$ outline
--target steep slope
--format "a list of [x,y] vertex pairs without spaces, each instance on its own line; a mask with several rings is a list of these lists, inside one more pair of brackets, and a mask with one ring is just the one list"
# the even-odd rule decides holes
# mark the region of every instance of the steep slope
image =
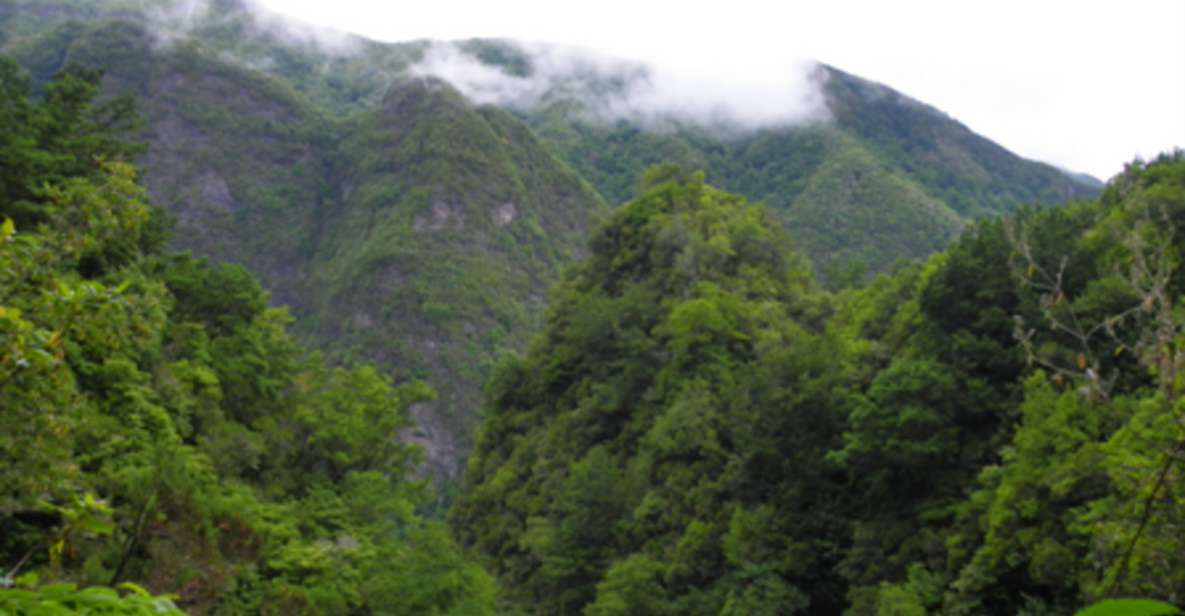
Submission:
[[572,261],[580,250],[589,216],[600,207],[600,199],[577,175],[549,155],[521,123],[496,108],[476,108],[451,87],[437,80],[409,79],[394,84],[378,111],[357,116],[343,127],[336,172],[340,196],[323,216],[319,247],[312,261],[313,316],[298,326],[316,340],[331,341],[336,352],[356,353],[399,368],[404,374],[444,384],[436,411],[417,410],[420,427],[446,460],[462,460],[468,448],[467,437],[489,367],[496,355],[519,348],[536,326],[546,293],[561,267]]
[[337,119],[341,105],[314,102],[286,80],[243,66],[198,38],[163,39],[141,20],[62,21],[50,29],[9,39],[10,49],[42,80],[69,62],[102,68],[107,91],[134,95],[147,120],[141,137],[149,146],[142,163],[152,198],[176,218],[175,246],[218,259],[242,263],[260,276],[277,301],[291,305],[300,337],[340,359],[371,359],[394,371],[400,379],[426,379],[438,392],[441,400],[413,408],[431,464],[442,476],[454,474],[466,450],[482,382],[495,355],[520,348],[534,329],[546,290],[579,249],[587,222],[603,202],[581,178],[547,152],[519,121],[499,110],[474,106],[445,83],[403,79],[392,85],[380,104]]
[[860,139],[830,122],[779,130],[766,129],[750,135],[727,137],[691,126],[673,132],[650,132],[624,122],[609,126],[550,111],[540,116],[529,114],[524,116],[555,151],[598,186],[610,199],[627,199],[634,193],[637,177],[646,166],[667,159],[687,168],[705,170],[710,182],[769,205],[800,243],[824,278],[835,268],[855,263],[874,272],[889,269],[898,258],[920,258],[947,244],[968,220],[934,197],[908,175],[887,166],[881,156]]
[[827,572],[837,548],[831,507],[842,498],[821,458],[839,433],[836,392],[843,379],[842,353],[817,328],[822,303],[804,261],[766,209],[705,185],[701,173],[686,177],[657,176],[641,197],[622,206],[592,237],[593,254],[557,290],[545,330],[526,356],[501,365],[489,391],[488,414],[451,521],[460,540],[485,556],[518,608],[529,614],[788,614],[810,606],[812,613],[837,614],[842,595]]
[[[455,44],[456,52],[507,75],[531,80],[541,73],[546,88],[527,104],[507,102],[553,151],[586,178],[613,204],[633,197],[637,179],[648,165],[669,161],[708,172],[708,181],[775,207],[823,274],[857,264],[873,272],[887,269],[900,257],[922,257],[948,242],[968,220],[1011,211],[1022,203],[1054,203],[1097,195],[1099,182],[1016,156],[935,109],[886,87],[821,64],[812,75],[830,117],[796,125],[755,129],[702,125],[667,118],[654,127],[652,119],[617,115],[608,120],[596,112],[650,77],[648,68],[638,63],[573,60],[568,75],[556,75],[544,51],[510,41],[470,40]],[[277,77],[332,114],[354,111],[378,104],[387,85],[423,60],[428,43],[380,44],[345,35],[328,35],[245,10],[243,0],[213,0],[222,10],[183,26],[185,31],[218,48],[223,55]],[[832,170],[855,162],[863,169],[841,184],[824,178],[811,182],[815,170]],[[105,7],[111,13],[120,3],[82,0],[50,0],[50,5]],[[832,221],[825,229],[814,224],[823,218]],[[815,189],[802,197],[809,183]],[[176,7],[179,0],[161,3]]]
[[[70,61],[105,68],[108,89],[136,96],[146,114],[146,180],[154,198],[177,218],[176,247],[247,265],[297,317],[296,332],[335,357],[375,359],[404,378],[426,378],[440,391],[441,401],[414,409],[437,467],[455,470],[468,442],[480,386],[495,355],[521,347],[535,329],[546,290],[582,246],[581,236],[603,199],[616,203],[632,197],[645,167],[668,161],[705,172],[709,182],[771,206],[825,279],[848,280],[852,272],[888,270],[897,260],[930,254],[954,238],[970,219],[1011,210],[1020,203],[1057,201],[1096,190],[1054,168],[1018,158],[935,110],[877,84],[822,66],[815,74],[831,117],[784,127],[737,131],[673,121],[653,125],[626,119],[593,119],[585,112],[646,76],[645,66],[625,63],[587,75],[576,69],[542,94],[538,105],[501,110],[473,103],[446,84],[416,77],[429,43],[384,44],[297,26],[251,9],[248,0],[0,0],[0,51],[16,56],[40,84]],[[456,44],[461,53],[517,77],[532,75],[533,56],[515,43],[475,40]]]
[[898,259],[922,257],[945,246],[962,228],[966,220],[905,175],[893,172],[865,143],[830,124],[822,123],[790,130],[764,130],[743,140],[724,139],[717,133],[686,126],[679,132],[650,132],[621,122],[612,128],[572,121],[573,116],[551,112],[543,119],[529,117],[542,137],[607,193],[626,200],[635,190],[640,168],[668,160],[690,169],[704,169],[709,179],[730,190],[772,206],[775,214],[790,230],[819,272],[825,275],[856,262],[877,272],[890,266]]
[[873,154],[845,134],[836,132],[827,136],[834,143],[826,160],[813,170],[804,188],[787,206],[783,215],[785,222],[801,239],[804,249],[813,256],[817,268],[825,274],[840,275],[845,267],[874,265],[878,270],[901,259],[915,258],[940,250],[956,237],[965,221],[939,200],[928,195],[913,182],[884,168]]
[[[829,116],[778,127],[747,129],[713,126],[708,128],[670,118],[656,130],[630,118],[604,121],[586,99],[612,96],[638,77],[623,72],[615,82],[612,75],[576,76],[577,87],[563,81],[539,99],[541,103],[517,111],[557,153],[587,177],[610,200],[618,203],[635,195],[636,179],[647,165],[667,160],[706,171],[710,182],[770,205],[788,225],[821,272],[827,273],[832,265],[860,260],[873,272],[888,269],[898,257],[921,258],[946,244],[969,220],[1009,212],[1023,204],[1049,204],[1096,195],[1100,184],[1021,157],[976,134],[939,111],[889,88],[819,64],[812,76],[823,97]],[[503,56],[473,51],[475,58],[499,66],[532,67],[532,55],[512,42],[483,41],[476,49],[503,48]],[[815,178],[817,172],[832,176],[840,169],[849,170],[843,183],[833,177]],[[584,101],[569,97],[569,91],[579,91]]]
[[877,153],[886,167],[915,181],[931,196],[942,201],[964,217],[979,217],[1012,211],[1020,204],[1044,203],[1051,204],[1096,195],[1101,185],[1078,179],[1049,165],[1023,159],[969,129],[940,111],[882,85],[849,74],[830,66],[821,66],[819,70],[825,74],[824,89],[829,109],[838,125]]
[[109,122],[108,104],[96,103],[98,75],[91,71],[67,71],[46,87],[46,97],[31,102],[29,80],[5,57],[0,60],[0,282],[0,560],[6,563],[0,586],[1,614],[180,614],[169,601],[118,602],[114,588],[140,595],[143,587],[169,594],[190,614],[494,614],[494,587],[487,575],[465,560],[440,522],[421,515],[432,502],[417,475],[418,452],[396,438],[408,422],[409,404],[431,392],[423,385],[396,387],[372,366],[333,367],[291,339],[286,310],[268,307],[268,294],[243,267],[166,252],[159,213],[150,206],[127,158],[139,150],[119,140],[124,122]]
[[427,43],[385,44],[344,33],[298,23],[260,9],[252,0],[0,0],[0,43],[6,43],[6,52],[21,56],[22,63],[41,80],[48,79],[60,62],[61,45],[47,48],[39,38],[56,28],[63,45],[86,24],[104,20],[131,21],[152,30],[160,43],[195,40],[217,51],[219,58],[280,79],[316,105],[336,115],[371,108],[380,102],[390,82],[419,60]]
[[169,211],[177,221],[176,246],[246,265],[262,276],[277,300],[301,310],[307,304],[303,270],[316,211],[326,194],[328,149],[333,128],[323,115],[283,83],[218,59],[209,49],[193,41],[164,45],[145,23],[122,21],[66,22],[38,37],[20,39],[15,46],[16,57],[32,68],[34,80],[47,78],[64,65],[75,64],[100,68],[105,72],[104,87],[108,93],[132,95],[147,121],[139,138],[150,146],[144,159],[145,181],[157,204]]

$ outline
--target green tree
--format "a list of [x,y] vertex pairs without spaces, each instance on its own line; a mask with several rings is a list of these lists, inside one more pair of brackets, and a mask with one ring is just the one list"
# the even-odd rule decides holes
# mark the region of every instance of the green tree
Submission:
[[[0,510],[0,611],[17,614],[82,613],[124,614],[179,613],[176,606],[199,613],[491,614],[496,590],[486,572],[467,561],[440,524],[420,515],[430,501],[426,484],[413,478],[418,450],[398,440],[412,403],[432,395],[421,383],[395,384],[370,366],[333,367],[295,342],[286,330],[292,319],[284,309],[268,307],[268,295],[244,269],[163,252],[157,219],[129,164],[113,160],[134,151],[119,140],[121,111],[96,102],[97,74],[69,72],[50,85],[42,101],[31,102],[23,78],[0,62],[0,122],[28,115],[27,137],[5,153],[32,177],[2,176],[0,229]],[[154,596],[137,586],[176,594],[175,600]]]
[[[450,521],[462,542],[482,551],[517,605],[534,613],[640,614],[645,613],[709,614],[784,607],[830,610],[841,601],[824,551],[837,537],[823,530],[829,507],[801,517],[811,493],[826,500],[839,494],[835,470],[822,456],[839,436],[834,389],[844,371],[825,371],[835,344],[812,327],[827,310],[800,256],[786,250],[790,243],[762,208],[703,184],[702,176],[664,167],[648,175],[646,193],[618,209],[591,239],[592,255],[554,292],[548,325],[525,358],[508,360],[497,372],[489,390],[486,423]],[[741,530],[729,531],[738,509],[750,506],[764,513]]]

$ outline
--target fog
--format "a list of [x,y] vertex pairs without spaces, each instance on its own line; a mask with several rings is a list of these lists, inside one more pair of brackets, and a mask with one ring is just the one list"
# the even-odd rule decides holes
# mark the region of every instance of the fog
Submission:
[[[814,121],[828,117],[818,81],[822,75],[811,62],[777,57],[753,58],[742,71],[702,70],[702,63],[645,62],[599,53],[579,47],[505,40],[485,43],[498,46],[509,55],[526,60],[527,72],[515,75],[504,67],[480,61],[472,52],[472,43],[440,41],[429,44],[421,61],[410,68],[413,75],[443,78],[477,104],[491,104],[518,109],[531,109],[560,99],[578,102],[587,119],[594,121],[629,120],[649,129],[663,129],[676,122],[733,130],[744,130]],[[246,8],[252,34],[276,38],[289,44],[310,45],[332,55],[351,55],[362,48],[363,38],[337,30],[312,25],[269,10],[262,0],[134,0],[154,25],[161,44],[171,44],[198,29],[245,13],[227,9],[228,4]],[[235,56],[237,60],[260,69],[269,69],[272,58]]]
[[[230,19],[242,14],[219,6],[234,3],[246,9],[251,22],[246,25],[257,35],[269,36],[291,44],[312,45],[324,52],[336,55],[348,55],[358,50],[362,41],[361,37],[330,28],[312,25],[267,9],[260,0],[135,0],[134,4],[149,20],[155,27],[155,33],[160,44],[171,44],[188,35],[195,29],[225,19]],[[262,65],[268,62],[268,58],[258,58],[255,63]]]
[[542,44],[499,41],[494,44],[509,52],[509,56],[525,59],[526,74],[480,61],[467,45],[450,42],[435,42],[427,49],[421,62],[412,67],[412,74],[442,78],[475,102],[528,110],[561,99],[579,101],[588,119],[606,121],[629,120],[649,128],[661,128],[673,121],[736,129],[750,129],[814,121],[827,117],[815,64],[804,61],[786,62],[776,75],[713,76],[663,65],[616,58],[573,47]]
[[[420,39],[455,40],[476,37],[552,41],[677,67],[676,76],[693,72],[717,76],[710,82],[751,84],[756,78],[779,74],[786,58],[812,58],[892,88],[946,112],[979,133],[1023,155],[1107,178],[1138,153],[1146,157],[1185,143],[1185,4],[1176,0],[1136,0],[1121,5],[1100,0],[1005,0],[987,3],[959,3],[940,0],[910,0],[890,3],[855,0],[803,3],[744,0],[713,4],[602,0],[598,2],[548,2],[544,0],[506,0],[482,3],[460,0],[408,4],[365,0],[258,0],[297,18],[387,41]],[[738,87],[738,91],[763,92],[763,87]]]

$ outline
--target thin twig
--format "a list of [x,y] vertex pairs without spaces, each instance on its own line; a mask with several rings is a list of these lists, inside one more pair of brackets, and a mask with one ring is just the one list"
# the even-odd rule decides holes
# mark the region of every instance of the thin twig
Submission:
[[1185,437],[1179,436],[1175,447],[1165,456],[1165,460],[1161,467],[1151,493],[1144,500],[1140,522],[1132,539],[1128,542],[1115,577],[1107,588],[1106,595],[1110,596],[1114,593],[1126,574],[1131,558],[1144,530],[1150,521],[1154,503],[1159,492],[1166,480],[1169,472],[1177,458],[1185,449]]

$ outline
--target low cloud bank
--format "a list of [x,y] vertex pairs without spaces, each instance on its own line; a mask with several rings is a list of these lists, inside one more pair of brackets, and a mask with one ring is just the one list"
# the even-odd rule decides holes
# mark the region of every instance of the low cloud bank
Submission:
[[551,45],[480,41],[464,43],[433,43],[425,52],[423,59],[411,68],[413,74],[445,79],[474,102],[527,110],[562,101],[577,101],[590,119],[605,121],[627,120],[649,127],[663,127],[674,121],[710,127],[753,129],[815,121],[828,117],[820,85],[821,74],[815,64],[805,61],[789,63],[776,74],[746,75],[742,66],[732,76],[697,74],[690,70],[611,58],[583,50]]

